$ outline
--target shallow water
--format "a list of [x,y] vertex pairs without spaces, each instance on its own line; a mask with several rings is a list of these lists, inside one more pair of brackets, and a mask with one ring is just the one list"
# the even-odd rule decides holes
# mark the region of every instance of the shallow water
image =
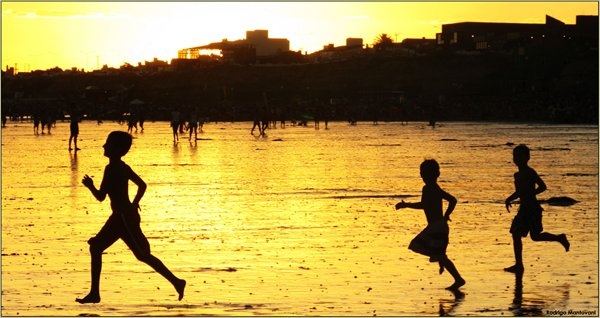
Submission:
[[[106,161],[101,147],[111,130],[127,130],[116,123],[81,122],[78,153],[68,151],[69,124],[59,122],[51,135],[33,135],[31,124],[10,122],[2,131],[2,316],[100,315],[105,316],[158,315],[344,315],[361,316],[384,315],[474,315],[479,316],[550,315],[556,311],[598,310],[598,126],[485,123],[446,123],[434,129],[415,122],[407,125],[391,123],[349,125],[341,122],[330,123],[329,129],[290,127],[269,130],[266,139],[250,136],[251,123],[210,123],[198,141],[191,143],[184,137],[175,145],[167,122],[146,123],[144,132],[134,133],[134,145],[124,159],[149,185],[141,204],[142,226],[156,256],[188,283],[185,297],[180,303],[169,283],[133,256],[121,241],[105,251],[101,283],[102,303],[81,305],[73,300],[88,293],[90,273],[87,239],[98,231],[110,213],[109,202],[98,203],[80,181],[88,173],[99,186]],[[538,199],[569,195],[580,202],[571,206],[544,205],[544,228],[551,233],[567,233],[572,247],[567,254],[560,244],[524,241],[525,274],[521,283],[501,269],[514,263],[509,227],[517,207],[507,214],[503,201],[513,190],[512,144],[526,143],[533,149],[531,163],[549,187]],[[422,184],[418,167],[424,158],[436,158],[441,165],[440,185],[460,200],[452,217],[448,254],[468,283],[456,295],[443,288],[453,283],[450,274],[439,275],[437,265],[407,249],[409,241],[427,224],[422,210],[393,210],[399,200],[418,201]]]

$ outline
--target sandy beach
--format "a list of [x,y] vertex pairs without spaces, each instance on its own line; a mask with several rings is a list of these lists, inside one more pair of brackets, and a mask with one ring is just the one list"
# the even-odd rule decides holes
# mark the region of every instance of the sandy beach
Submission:
[[[123,158],[149,185],[141,204],[142,227],[154,252],[176,275],[188,281],[184,299],[177,302],[177,294],[170,283],[134,257],[121,240],[104,252],[101,282],[102,303],[81,305],[74,301],[89,292],[90,262],[87,240],[96,234],[111,213],[108,200],[99,204],[80,181],[88,173],[99,186],[107,159],[101,153],[107,134],[113,130],[128,130],[124,124],[80,122],[79,152],[68,152],[69,123],[58,122],[51,135],[34,135],[31,123],[9,122],[2,132],[2,316],[310,316],[524,316],[598,316],[598,126],[488,123],[445,123],[433,129],[421,123],[360,123],[354,127],[344,122],[329,123],[329,130],[289,126],[270,130],[266,139],[250,135],[251,123],[208,123],[197,141],[190,142],[184,135],[174,144],[168,122],[146,122],[144,132],[135,132],[132,150]],[[572,249],[567,253],[560,244],[523,240],[525,272],[521,280],[502,269],[514,263],[509,227],[518,207],[507,213],[503,201],[513,190],[512,146],[523,142],[531,147],[531,163],[549,187],[538,199],[567,196],[579,201],[571,206],[544,205],[544,229],[555,234],[567,233]],[[448,254],[468,283],[457,294],[443,289],[453,283],[449,273],[438,274],[438,265],[407,249],[410,240],[427,225],[422,210],[393,210],[397,201],[419,201],[423,183],[419,176],[419,164],[426,158],[434,158],[441,164],[440,186],[459,199],[451,220]]]

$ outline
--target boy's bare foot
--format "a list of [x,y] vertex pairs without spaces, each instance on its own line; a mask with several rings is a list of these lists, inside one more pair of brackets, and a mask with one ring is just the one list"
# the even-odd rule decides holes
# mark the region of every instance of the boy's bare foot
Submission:
[[440,261],[439,264],[439,273],[440,275],[443,274],[444,270],[444,267]]
[[504,267],[504,271],[514,273],[523,273],[524,269],[525,268],[521,265],[513,265],[513,266],[505,268]]
[[177,292],[178,292],[178,300],[180,301],[183,299],[184,295],[184,290],[186,286],[186,281],[184,280],[179,280],[175,287]]
[[568,252],[570,248],[570,244],[565,234],[561,234],[560,236],[559,234],[559,241],[563,246],[567,252]]
[[76,302],[83,304],[88,303],[99,303],[100,301],[101,300],[99,295],[95,295],[89,294],[88,295],[81,299],[80,298],[76,298]]
[[456,281],[455,282],[455,283],[445,289],[449,290],[457,290],[461,287],[466,284],[466,281],[462,278]]

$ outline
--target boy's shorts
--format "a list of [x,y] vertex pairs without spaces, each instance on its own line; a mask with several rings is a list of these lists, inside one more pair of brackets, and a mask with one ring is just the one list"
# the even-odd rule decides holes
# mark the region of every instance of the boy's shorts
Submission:
[[95,237],[91,238],[88,242],[93,248],[103,251],[109,247],[119,239],[122,239],[131,250],[137,258],[150,254],[150,244],[140,228],[140,217],[138,211],[131,213],[113,213]]
[[535,207],[525,207],[521,206],[517,214],[513,220],[511,225],[510,232],[514,235],[520,235],[521,237],[525,237],[529,234],[527,233],[538,234],[543,231],[542,218],[542,213],[543,209],[539,206]]

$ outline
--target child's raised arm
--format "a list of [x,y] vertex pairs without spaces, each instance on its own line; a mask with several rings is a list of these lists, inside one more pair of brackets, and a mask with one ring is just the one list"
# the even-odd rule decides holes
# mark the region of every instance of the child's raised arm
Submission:
[[403,208],[422,209],[423,209],[423,206],[421,202],[412,203],[408,203],[403,200],[402,201],[396,204],[395,207],[396,210]]
[[107,194],[106,191],[102,190],[102,186],[100,190],[99,190],[94,186],[93,179],[86,174],[82,180],[82,184],[88,188],[97,200],[101,202],[105,199]]

